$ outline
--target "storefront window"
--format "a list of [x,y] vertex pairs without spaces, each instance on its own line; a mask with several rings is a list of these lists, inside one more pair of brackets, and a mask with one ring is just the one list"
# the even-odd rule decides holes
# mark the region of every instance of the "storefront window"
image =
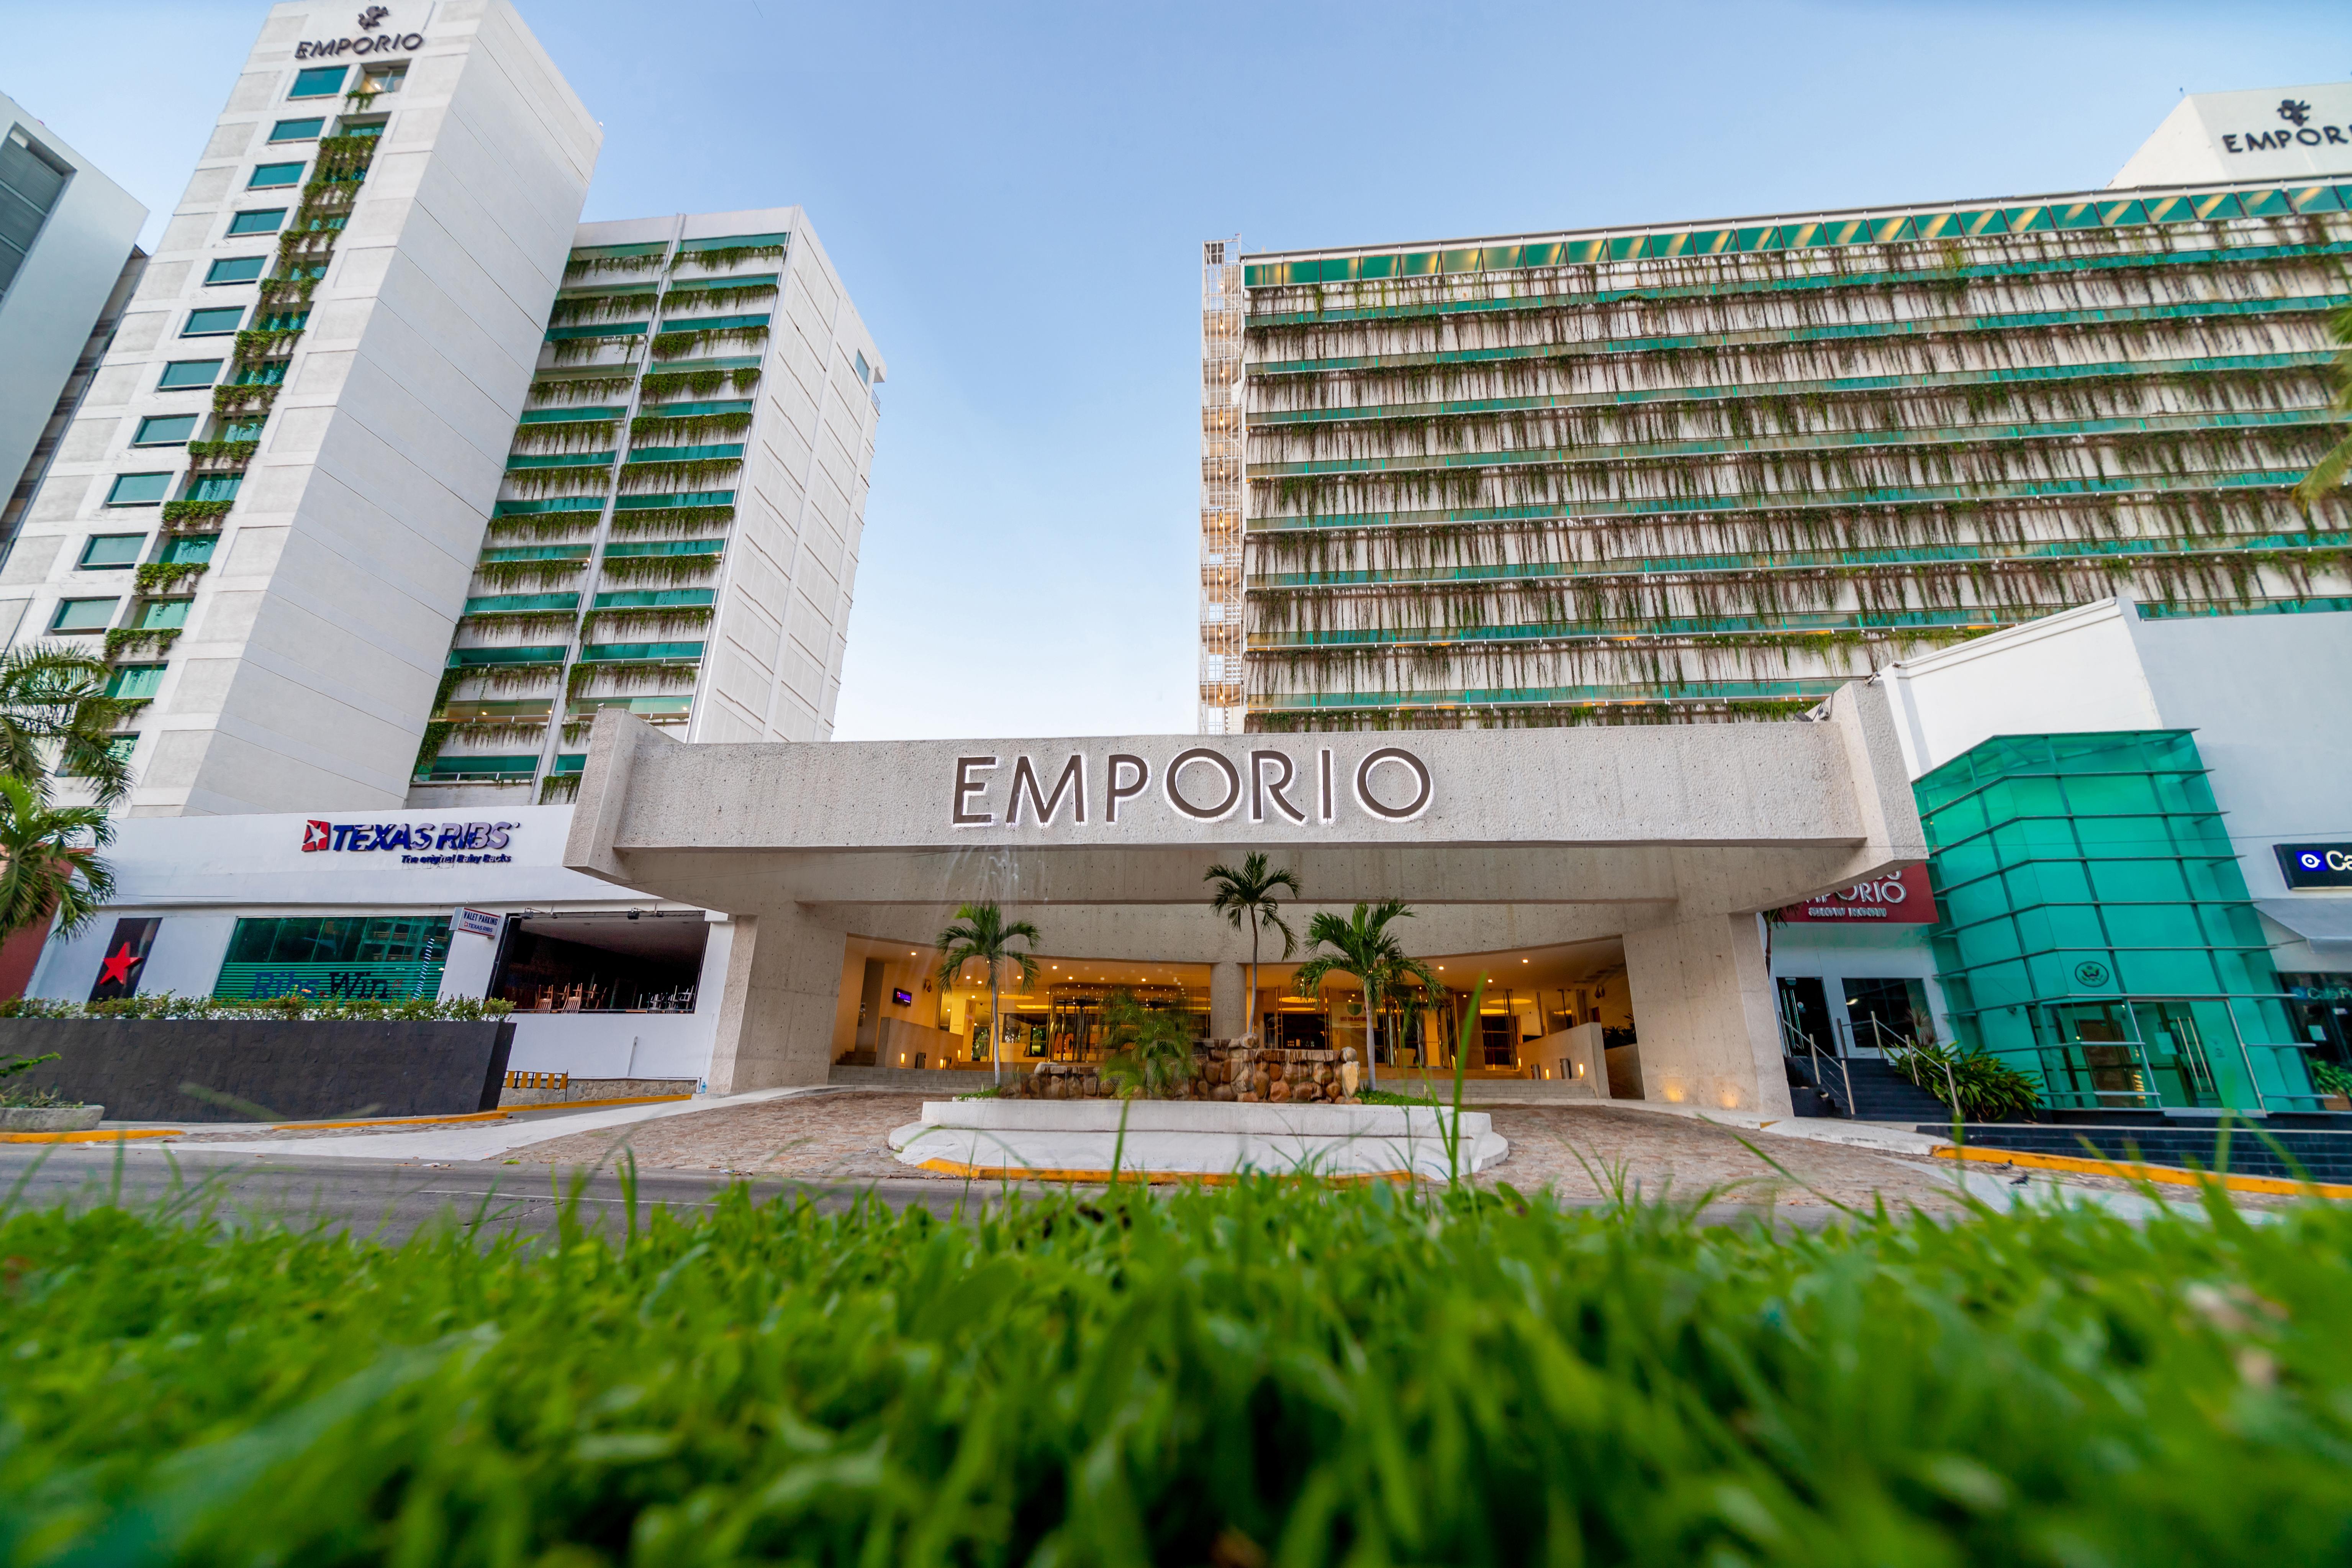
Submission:
[[297,994],[329,998],[394,1000],[437,995],[447,949],[447,917],[349,916],[320,919],[239,919],[213,994],[224,998],[270,998]]
[[695,1008],[709,928],[702,913],[697,910],[518,917],[511,919],[488,994],[512,1003],[518,1012],[692,1012]]

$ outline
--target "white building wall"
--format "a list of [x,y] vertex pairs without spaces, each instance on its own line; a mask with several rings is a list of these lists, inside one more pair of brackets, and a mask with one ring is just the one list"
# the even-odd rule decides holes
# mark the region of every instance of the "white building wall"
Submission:
[[[133,816],[399,805],[463,599],[602,134],[507,0],[404,0],[384,26],[424,35],[391,110],[384,138],[310,308],[310,321],[134,751]],[[252,164],[304,155],[264,144],[276,119],[338,112],[341,100],[287,101],[300,43],[347,35],[354,20],[345,9],[295,4],[274,7],[28,522],[10,576],[39,584],[19,639],[45,629],[57,598],[128,590],[124,576],[75,571],[81,535],[154,525],[155,512],[107,515],[110,475],[185,464],[179,453],[128,450],[142,416],[208,410],[207,393],[155,391],[163,362],[226,353],[219,338],[192,348],[175,337],[189,308],[254,302],[255,289],[205,286],[213,258],[275,250],[274,241],[224,238],[231,212],[268,204],[243,194]]]
[[[747,444],[736,527],[725,567],[688,740],[718,742],[804,741],[830,739],[870,474],[884,361],[801,208],[690,216],[682,238],[779,231],[791,233],[763,368],[758,413]],[[868,370],[863,381],[855,369],[861,356]]]
[[[449,916],[462,906],[501,915],[678,908],[568,869],[562,864],[571,806],[503,808],[494,815],[509,826],[509,861],[486,864],[404,864],[398,852],[304,852],[308,815],[247,814],[196,819],[126,820],[107,857],[118,878],[116,899],[83,931],[47,942],[26,994],[77,1002],[89,996],[119,919],[154,916],[161,920],[138,985],[142,994],[212,994],[239,918],[347,915]],[[695,1011],[688,1013],[518,1013],[512,1070],[568,1072],[575,1077],[701,1078],[707,1071],[734,928],[721,917],[709,925]],[[484,996],[491,977],[497,941],[453,931],[440,995]],[[384,824],[473,819],[494,814],[470,811],[365,813],[364,821]],[[362,820],[356,814],[327,813],[339,821]]]
[[0,297],[0,486],[13,487],[31,455],[146,220],[147,209],[44,125],[28,108],[0,92],[0,140],[22,133],[53,163],[71,171],[19,268]]

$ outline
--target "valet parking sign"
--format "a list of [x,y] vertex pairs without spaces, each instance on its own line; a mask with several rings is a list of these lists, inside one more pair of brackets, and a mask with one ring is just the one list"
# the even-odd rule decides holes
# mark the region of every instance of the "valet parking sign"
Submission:
[[1863,882],[1780,910],[1783,920],[1794,923],[1933,923],[1937,918],[1926,866],[1906,866],[1893,875]]

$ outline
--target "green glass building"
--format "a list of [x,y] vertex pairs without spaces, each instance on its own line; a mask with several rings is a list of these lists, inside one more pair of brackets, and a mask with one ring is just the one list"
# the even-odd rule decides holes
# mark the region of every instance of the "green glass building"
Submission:
[[2317,1109],[2270,947],[2191,733],[2169,730],[1992,737],[1915,783],[1941,920],[1932,933],[1937,973],[1961,1047],[1990,1049],[2038,1081],[2044,1103],[2060,1109],[2126,1110],[2228,1109],[2251,1113]]

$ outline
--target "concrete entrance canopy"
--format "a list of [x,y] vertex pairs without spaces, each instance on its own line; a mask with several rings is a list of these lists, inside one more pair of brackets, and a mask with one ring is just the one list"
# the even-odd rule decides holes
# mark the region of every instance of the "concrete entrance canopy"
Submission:
[[1622,936],[1647,1094],[1663,1100],[1782,1113],[1789,1105],[1757,914],[1924,859],[1922,837],[1885,694],[1855,682],[1801,722],[1510,731],[685,745],[614,708],[598,714],[564,859],[570,868],[737,919],[709,1079],[715,1092],[825,1080],[851,934],[928,945],[962,902],[992,900],[1042,928],[1041,951],[1088,960],[1211,963],[1213,1033],[1239,1035],[1248,938],[1207,910],[1204,868],[1258,849],[1297,872],[1304,890],[1294,926],[1315,910],[1396,896],[1418,912],[1398,930],[1414,953],[1454,954]]

